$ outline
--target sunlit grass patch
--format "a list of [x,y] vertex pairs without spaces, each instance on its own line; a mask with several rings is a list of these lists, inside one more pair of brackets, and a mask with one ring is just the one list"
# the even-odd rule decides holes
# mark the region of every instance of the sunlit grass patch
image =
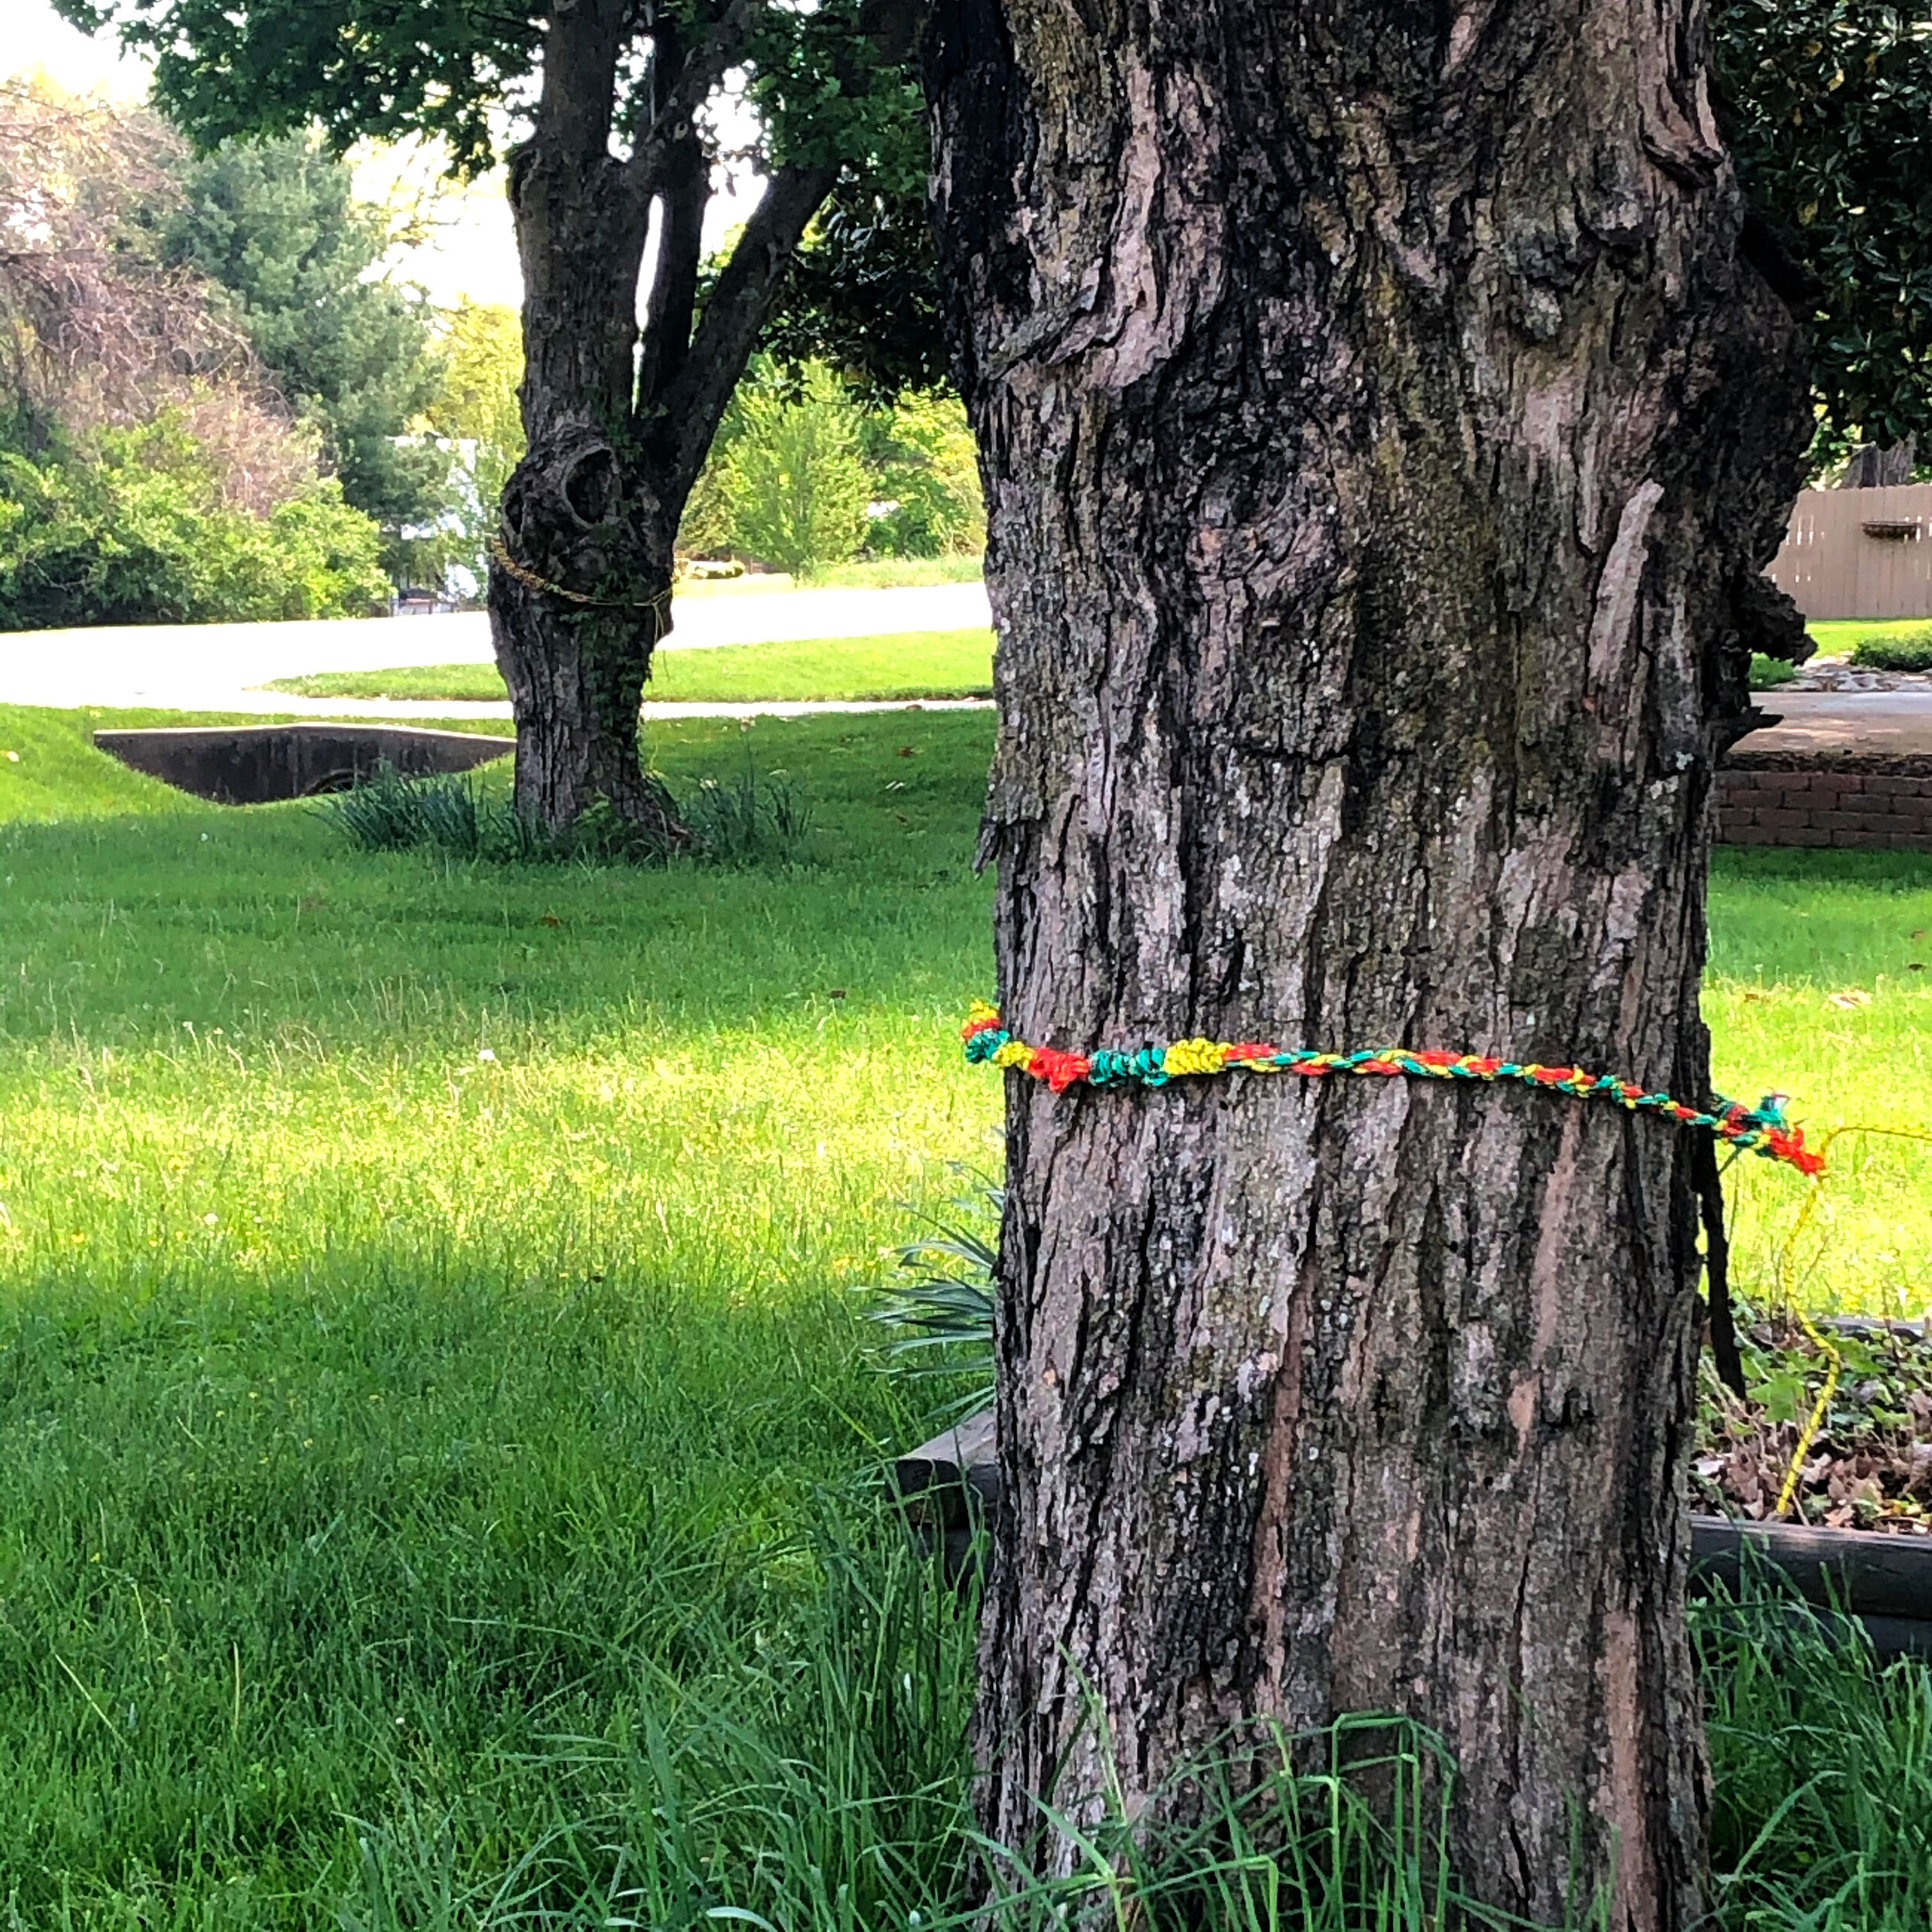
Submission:
[[1846,655],[1861,637],[1897,638],[1924,631],[1927,621],[1923,619],[1813,621],[1806,628],[1821,655],[1836,657]]
[[[937,1413],[866,1370],[853,1287],[876,1275],[916,1201],[949,1187],[948,1158],[985,1160],[998,1098],[951,1050],[960,978],[981,977],[988,889],[968,864],[985,736],[979,719],[680,727],[653,735],[652,753],[680,783],[756,758],[809,784],[827,814],[816,866],[761,870],[459,866],[352,852],[306,806],[230,811],[141,787],[107,818],[116,770],[85,747],[86,719],[43,719],[91,783],[41,823],[0,825],[0,1889],[29,1924],[485,1923],[503,1890],[597,1922],[638,1909],[638,1874],[610,1854],[664,1798],[685,1804],[672,1891],[796,1908],[815,1867],[856,1859],[859,1886],[923,1901],[953,1883],[961,1852],[966,1633],[935,1598],[879,1626],[934,1645],[850,1713],[821,1713],[801,1666],[836,1658],[824,1693],[859,1697],[865,1672],[851,1621],[879,1591],[908,1606],[872,1504],[845,1530],[836,1505]],[[791,1784],[814,1793],[811,1815],[781,1829],[769,1808]]]
[[[680,649],[674,637],[656,653],[644,696],[648,702],[890,701],[991,696],[993,636],[990,629],[967,630]],[[503,701],[508,692],[495,665],[454,664],[310,675],[277,681],[266,688],[315,698],[390,699],[430,701]]]
[[[1751,1101],[1769,1091],[1786,1091],[1814,1144],[1835,1128],[1856,1124],[1932,1132],[1932,862],[1903,855],[1720,852],[1713,884],[1713,964],[1704,1003],[1713,1038],[1714,1078],[1724,1092]],[[1918,1318],[1932,1311],[1932,1144],[1849,1134],[1835,1144],[1822,1199],[1801,1247],[1785,1255],[1804,1185],[1786,1169],[1746,1158],[1731,1168],[1740,1285],[1747,1294],[1770,1296],[1782,1278],[1810,1305]]]

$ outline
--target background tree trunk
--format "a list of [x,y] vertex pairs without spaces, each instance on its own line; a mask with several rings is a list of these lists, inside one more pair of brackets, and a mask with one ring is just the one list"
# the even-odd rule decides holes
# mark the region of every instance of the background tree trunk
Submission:
[[1887,446],[1874,444],[1862,444],[1853,451],[1838,487],[1853,488],[1886,487],[1910,484],[1915,464],[1914,440],[1909,437],[1900,443]]
[[666,504],[660,480],[645,474],[632,434],[638,287],[655,183],[640,183],[610,150],[615,68],[629,24],[622,0],[581,0],[556,12],[546,38],[543,94],[531,141],[512,161],[509,191],[524,280],[522,413],[527,451],[507,485],[502,509],[503,547],[492,571],[490,601],[496,649],[519,727],[515,805],[527,824],[560,832],[599,798],[647,832],[668,838],[673,832],[658,795],[643,781],[638,750],[638,700],[670,587],[676,522],[683,497]]
[[[515,808],[526,824],[560,832],[599,799],[648,835],[672,842],[682,834],[668,815],[662,793],[644,780],[639,740],[640,699],[660,629],[668,628],[675,524],[639,463],[625,461],[604,434],[565,415],[539,430],[504,493],[502,537],[514,569],[498,558],[492,568],[489,596],[495,651],[518,724]],[[526,392],[526,420],[538,413]]]
[[[1757,577],[1780,539],[1811,427],[1798,328],[1740,249],[1742,209],[1704,97],[1702,9],[1685,0],[1511,0],[1453,12],[1335,4],[939,0],[927,60],[937,132],[935,219],[987,484],[1002,720],[985,834],[999,866],[997,961],[1007,1022],[1024,1039],[1083,1049],[1202,1035],[1350,1049],[1393,1043],[1582,1065],[1702,1098],[1708,1044],[1698,1016],[1709,799],[1716,757],[1747,723],[1747,654],[1779,611]],[[1148,1806],[1176,1763],[1249,1719],[1315,1726],[1351,1710],[1410,1713],[1442,1731],[1461,1763],[1454,1853],[1477,1897],[1539,1919],[1612,1886],[1616,1927],[1683,1927],[1698,1910],[1703,1838],[1701,1747],[1681,1611],[1687,1548],[1680,1496],[1696,1344],[1694,1148],[1658,1121],[1519,1090],[1246,1077],[1061,1098],[1010,1074],[998,1408],[1005,1496],[981,1649],[985,1824],[1009,1844],[1035,1838],[1040,1794],[1090,1815],[1104,1784],[1088,1694],[1105,1722],[1127,1805]]]
[[[560,833],[600,799],[653,840],[672,843],[684,835],[640,766],[638,711],[654,647],[668,626],[675,540],[685,503],[807,225],[837,176],[830,164],[778,166],[698,314],[696,304],[709,162],[692,117],[743,47],[753,10],[731,0],[690,48],[683,27],[628,0],[575,0],[553,9],[545,36],[541,96],[529,141],[512,158],[508,183],[524,281],[522,413],[528,448],[506,486],[488,592],[494,641],[518,725],[515,806],[526,824]],[[629,155],[611,151],[619,64],[644,25],[650,30],[649,114],[629,131]],[[638,321],[638,281],[655,206],[661,216],[642,344]]]

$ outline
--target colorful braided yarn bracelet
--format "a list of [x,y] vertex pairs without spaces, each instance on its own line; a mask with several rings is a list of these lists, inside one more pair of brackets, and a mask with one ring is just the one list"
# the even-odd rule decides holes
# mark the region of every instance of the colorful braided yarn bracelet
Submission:
[[1684,1127],[1706,1131],[1740,1150],[1788,1163],[1808,1175],[1823,1172],[1824,1155],[1805,1148],[1802,1131],[1786,1121],[1781,1095],[1767,1096],[1755,1110],[1717,1097],[1714,1112],[1699,1111],[1658,1092],[1573,1067],[1512,1063],[1481,1056],[1386,1047],[1344,1054],[1281,1047],[1259,1041],[1231,1043],[1195,1039],[1128,1050],[1100,1049],[1089,1056],[1034,1046],[1012,1037],[992,1005],[975,1002],[962,1031],[966,1057],[971,1062],[1015,1070],[1046,1083],[1056,1095],[1080,1082],[1100,1088],[1134,1085],[1158,1088],[1176,1077],[1214,1075],[1236,1070],[1318,1076],[1345,1073],[1519,1084],[1589,1099],[1608,1099],[1630,1111],[1655,1112]]

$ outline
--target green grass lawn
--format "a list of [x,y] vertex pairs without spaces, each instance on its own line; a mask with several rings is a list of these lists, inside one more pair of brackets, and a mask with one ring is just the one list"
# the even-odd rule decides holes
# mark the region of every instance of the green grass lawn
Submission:
[[[657,653],[645,696],[650,702],[726,702],[803,700],[894,700],[991,696],[993,640],[991,630],[978,629],[679,650],[672,644]],[[508,696],[501,675],[493,665],[452,665],[367,672],[323,673],[277,681],[266,688],[308,697],[382,698],[442,701],[505,700]]]
[[807,587],[863,588],[896,588],[978,582],[983,576],[983,560],[979,555],[960,555],[934,558],[888,558],[855,561],[830,566],[813,578]]
[[[1711,900],[1712,955],[1704,1008],[1713,1034],[1715,1078],[1726,1093],[1753,1101],[1767,1091],[1787,1092],[1813,1141],[1835,1126],[1857,1124],[1932,1130],[1932,859],[1907,855],[1719,850],[1715,856]],[[1932,1311],[1932,1146],[1849,1135],[1834,1147],[1825,1196],[1802,1253],[1793,1257],[1788,1278],[1802,1299],[1822,1308],[1921,1316]],[[1764,1294],[1774,1284],[1800,1196],[1788,1169],[1748,1157],[1730,1169],[1740,1282],[1747,1294]]]
[[[762,1838],[803,1832],[787,1869],[872,1856],[869,1883],[942,1894],[957,1858],[962,1668],[889,1692],[867,1723],[906,1732],[894,1775],[932,1760],[938,1794],[886,1815],[827,1802],[875,1742],[820,1708],[854,1687],[801,1675],[823,1619],[847,1619],[851,1643],[960,1645],[954,1620],[882,1571],[876,1515],[847,1526],[836,1498],[935,1417],[864,1368],[852,1291],[952,1181],[947,1160],[988,1161],[997,1092],[957,1061],[957,1011],[984,976],[987,891],[968,868],[985,720],[920,717],[757,726],[761,761],[808,773],[825,826],[811,874],[462,869],[352,853],[304,806],[230,811],[182,799],[82,750],[80,726],[120,720],[2,710],[0,906],[0,1893],[29,1925],[477,1924],[500,1886],[596,1902],[589,1924],[628,1909],[599,1893],[647,1877],[600,1850],[662,1794],[687,1794],[679,1872],[723,1859],[711,1897],[774,1903],[755,1872]],[[734,723],[655,730],[652,748],[674,782],[736,767],[747,739]],[[811,1812],[753,1827],[811,1750],[830,1755]],[[685,1923],[682,1896],[637,1913],[642,1924]],[[863,1586],[842,1584],[863,1534]],[[36,825],[63,789],[79,808]]]
[[932,558],[885,558],[858,560],[828,566],[806,581],[781,572],[753,572],[735,577],[685,579],[677,587],[682,598],[766,594],[799,589],[854,588],[909,588],[979,581],[983,575],[983,560],[978,554],[962,554]]
[[1869,636],[1892,638],[1925,630],[1928,621],[1924,619],[1815,621],[1808,624],[1807,631],[1817,645],[1820,655],[1835,657],[1846,656],[1859,638]]
[[[883,1458],[927,1434],[947,1393],[873,1373],[855,1291],[957,1182],[947,1163],[994,1164],[998,1084],[959,1060],[957,1019],[989,977],[988,886],[969,869],[991,728],[980,713],[654,726],[651,753],[675,785],[736,770],[747,748],[808,786],[819,821],[809,863],[764,870],[478,868],[349,852],[308,806],[226,810],[182,798],[95,756],[84,731],[120,717],[0,709],[0,1893],[11,1927],[702,1927],[726,1906],[791,1932],[932,1926],[963,1908],[971,1624],[906,1559],[873,1485]],[[1932,869],[1911,859],[1727,852],[1716,868],[1710,1012],[1721,1080],[1737,1094],[1788,1087],[1808,1120],[1924,1118]],[[1813,1298],[1918,1312],[1932,1301],[1931,1168],[1872,1151],[1845,1160]],[[1760,1290],[1800,1183],[1750,1160],[1732,1170],[1743,1223],[1740,1287]],[[1747,1713],[1719,1770],[1761,1746]]]
[[[990,696],[993,638],[989,630],[968,630],[680,651],[673,641],[658,653],[645,696],[650,701],[707,702],[809,700],[891,700]],[[456,701],[503,701],[508,694],[494,665],[449,665],[376,671],[320,673],[276,681],[265,688],[308,697]],[[1861,635],[1894,634],[1921,628],[1923,621],[1817,622],[1808,627],[1822,655],[1844,655]]]

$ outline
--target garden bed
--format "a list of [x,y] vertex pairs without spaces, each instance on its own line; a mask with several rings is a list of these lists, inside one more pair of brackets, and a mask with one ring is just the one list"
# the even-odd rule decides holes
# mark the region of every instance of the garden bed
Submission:
[[1839,1359],[1835,1376],[1828,1355],[1789,1316],[1750,1323],[1740,1335],[1748,1395],[1740,1400],[1706,1371],[1691,1481],[1693,1503],[1716,1514],[1757,1522],[1771,1515],[1817,1403],[1829,1386],[1830,1398],[1816,1433],[1804,1445],[1793,1514],[1802,1522],[1821,1529],[1932,1537],[1932,1336],[1923,1323],[1852,1318],[1830,1318],[1813,1325]]
[[[1756,1321],[1740,1335],[1750,1394],[1740,1400],[1704,1371],[1697,1454],[1692,1470],[1692,1590],[1706,1594],[1716,1585],[1737,1594],[1763,1566],[1780,1573],[1808,1603],[1855,1614],[1880,1655],[1932,1655],[1932,1335],[1924,1324],[1850,1318],[1815,1325],[1841,1359],[1830,1402],[1801,1464],[1793,1522],[1769,1520],[1809,1417],[1830,1376],[1830,1359],[1794,1320]],[[923,1547],[941,1546],[949,1574],[962,1576],[971,1563],[978,1525],[1000,1495],[993,1415],[987,1410],[934,1437],[895,1464],[893,1483],[909,1523]]]

